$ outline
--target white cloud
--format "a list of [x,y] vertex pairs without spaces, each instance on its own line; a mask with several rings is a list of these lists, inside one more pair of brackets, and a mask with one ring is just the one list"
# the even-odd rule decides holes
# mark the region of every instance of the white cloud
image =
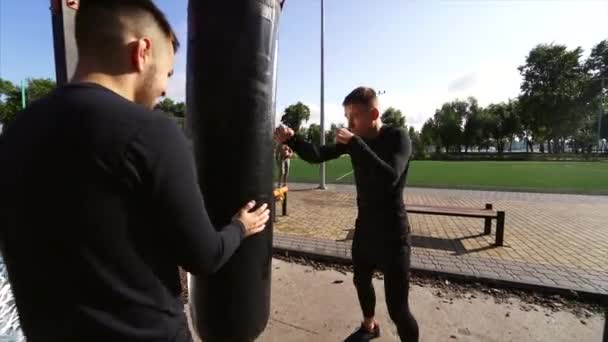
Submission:
[[[490,62],[471,66],[458,71],[452,74],[448,74],[423,88],[417,88],[413,91],[409,92],[387,89],[386,93],[380,96],[381,110],[391,107],[398,108],[405,114],[407,125],[420,129],[426,120],[445,102],[451,101],[457,98],[464,99],[470,96],[476,97],[482,107],[494,102],[506,101],[508,98],[518,96],[521,79],[516,65],[505,60],[494,60]],[[175,73],[168,85],[167,95],[176,101],[185,101],[186,89],[186,48],[188,25],[186,19],[177,26],[177,34],[183,46],[176,57]],[[346,123],[340,99],[326,99],[325,110],[325,125],[329,128],[332,123]],[[314,101],[301,101],[311,108],[311,118],[304,126],[320,122],[320,108],[318,98]],[[284,108],[293,103],[290,99],[282,99],[282,103],[277,104],[276,123],[279,123]]]
[[453,81],[449,84],[448,91],[465,91],[469,89],[475,85],[478,79],[478,76],[476,72],[471,72]]
[[[440,108],[443,103],[451,101],[457,98],[465,99],[471,96],[475,96],[483,107],[491,103],[505,101],[518,95],[521,79],[516,65],[502,61],[497,61],[490,63],[472,66],[453,74],[449,74],[424,88],[418,88],[414,91],[410,92],[388,90],[385,94],[380,95],[381,112],[390,106],[401,110],[406,117],[407,126],[412,126],[419,130],[427,119],[433,116],[436,109]],[[326,128],[333,123],[346,123],[344,118],[343,109],[339,102],[329,101],[325,104]],[[320,113],[319,105],[318,101],[301,101],[311,108],[311,118],[306,126],[312,123],[319,123]],[[278,123],[285,107],[292,103],[287,101],[277,105],[276,122]]]
[[481,106],[486,106],[491,103],[505,101],[518,95],[521,79],[516,65],[502,62],[495,62],[472,67],[453,75],[445,78],[426,88],[420,89],[410,93],[394,93],[388,92],[380,97],[381,108],[394,107],[400,109],[406,117],[407,126],[412,125],[419,130],[427,119],[434,115],[436,109],[440,108],[443,103],[451,101],[457,98],[462,99],[472,96],[477,98]]
[[505,101],[509,98],[515,97],[519,94],[521,79],[517,66],[509,63],[499,62],[488,63],[481,65],[475,67],[474,73],[476,76],[476,82],[466,89],[455,89],[449,92],[450,95],[463,98],[472,95],[478,99],[481,105],[487,105],[490,103]]
[[[516,97],[519,92],[521,78],[517,69],[517,65],[503,61],[492,61],[494,62],[471,66],[447,76],[423,88],[417,88],[414,92],[388,91],[380,97],[381,110],[391,107],[398,108],[405,114],[407,125],[412,126],[419,130],[427,119],[433,116],[436,109],[440,108],[443,103],[459,98],[464,99],[470,96],[476,97],[482,106]],[[184,47],[177,57],[175,74],[170,81],[166,95],[178,101],[184,101],[186,92],[186,51]],[[325,103],[325,125],[329,128],[332,123],[346,123],[342,106],[335,99],[331,99]],[[303,101],[311,110],[311,118],[304,126],[320,122],[320,108],[318,100],[314,101],[307,101]],[[288,99],[283,99],[284,103],[277,103],[275,123],[279,124],[284,108],[293,103]],[[187,36],[187,23],[185,22],[179,27],[178,34],[183,42]]]

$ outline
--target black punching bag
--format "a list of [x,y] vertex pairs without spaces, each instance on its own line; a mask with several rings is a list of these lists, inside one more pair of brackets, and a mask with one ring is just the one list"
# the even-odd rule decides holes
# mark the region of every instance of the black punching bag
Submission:
[[[272,205],[273,170],[274,166],[272,137],[275,113],[274,105],[277,29],[281,8],[281,0],[190,0],[188,11],[187,109],[200,185],[212,223],[218,228],[227,225],[235,213],[250,200]],[[225,266],[212,276],[192,276],[190,286],[191,313],[195,330],[206,341],[252,341],[262,333],[269,319],[270,303],[272,241],[272,223],[270,219],[265,231],[245,240]]]

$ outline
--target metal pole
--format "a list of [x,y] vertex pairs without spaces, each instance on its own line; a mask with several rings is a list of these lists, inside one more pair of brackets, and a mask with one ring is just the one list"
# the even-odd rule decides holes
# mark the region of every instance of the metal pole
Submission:
[[26,107],[26,94],[25,83],[22,79],[21,84],[21,93],[22,105],[22,109],[25,109]]
[[[325,143],[325,128],[324,105],[324,0],[321,0],[321,46],[320,48],[321,52],[321,56],[320,63],[321,61],[320,97],[320,127],[321,133],[320,140],[320,144],[322,147]],[[326,189],[326,167],[325,163],[321,163],[320,168],[320,182],[319,189]]]
[[607,77],[602,77],[601,80],[601,87],[600,106],[598,122],[598,133],[597,131],[598,139],[598,146],[597,151],[599,155],[601,153],[602,141],[601,132],[602,118],[604,114],[604,82],[606,78]]

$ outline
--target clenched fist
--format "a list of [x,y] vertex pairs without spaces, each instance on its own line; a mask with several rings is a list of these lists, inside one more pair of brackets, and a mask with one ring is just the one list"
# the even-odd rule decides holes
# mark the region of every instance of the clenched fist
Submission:
[[295,134],[293,130],[291,128],[283,126],[279,126],[275,131],[275,132],[274,136],[276,141],[280,143],[283,143],[287,141],[292,138]]
[[348,144],[350,141],[354,136],[354,134],[349,130],[345,128],[342,128],[337,131],[336,136],[336,143],[339,144]]

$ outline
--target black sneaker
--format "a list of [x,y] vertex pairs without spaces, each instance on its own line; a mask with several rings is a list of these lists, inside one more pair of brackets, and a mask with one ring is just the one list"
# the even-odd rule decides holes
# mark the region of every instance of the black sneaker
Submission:
[[369,341],[376,338],[380,337],[380,328],[378,324],[376,323],[374,327],[373,331],[370,332],[367,328],[362,325],[361,324],[360,328],[350,335],[345,341],[346,342],[350,342]]

